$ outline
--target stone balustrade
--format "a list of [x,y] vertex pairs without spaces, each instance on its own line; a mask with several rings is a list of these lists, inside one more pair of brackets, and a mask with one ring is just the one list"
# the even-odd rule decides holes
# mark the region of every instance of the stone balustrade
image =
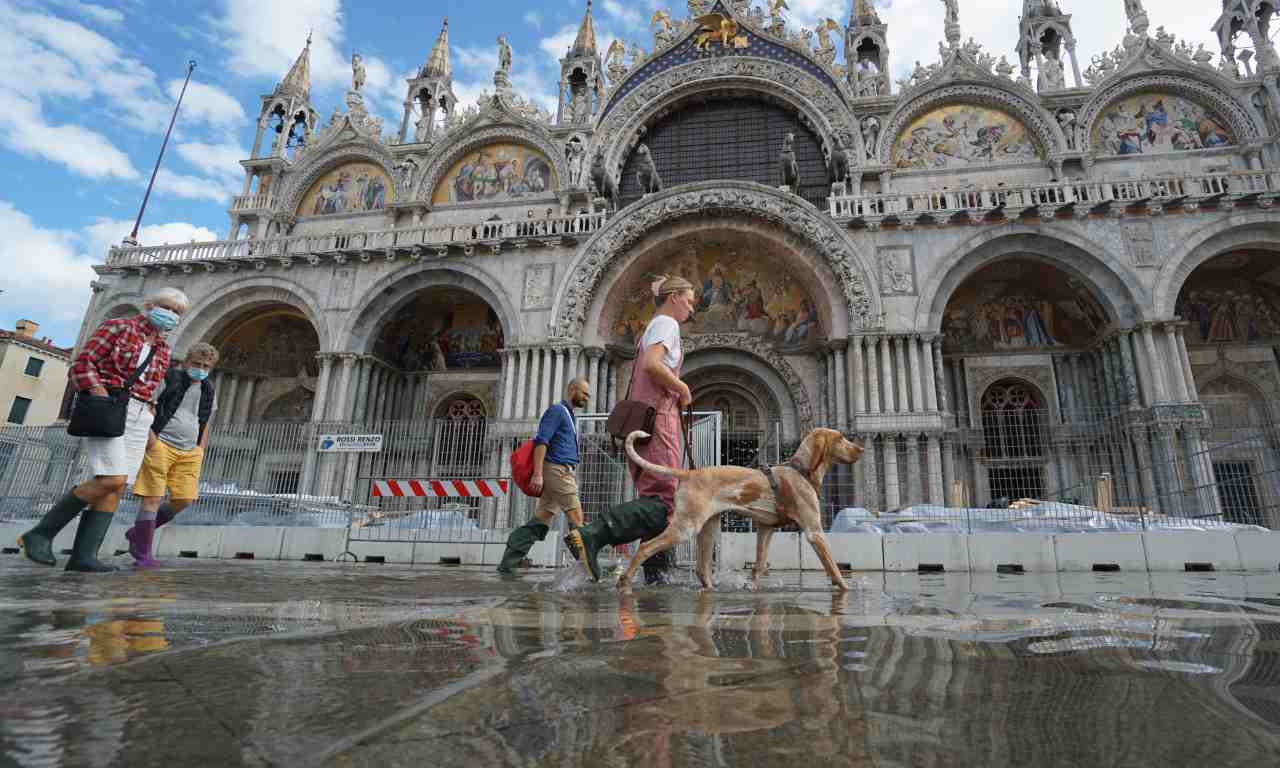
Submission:
[[1214,202],[1227,207],[1251,197],[1261,206],[1269,207],[1280,192],[1280,171],[1242,171],[1238,172],[1111,180],[1078,180],[952,190],[935,190],[864,195],[833,195],[829,198],[830,216],[839,221],[860,222],[873,229],[889,218],[908,228],[924,218],[943,225],[958,215],[977,223],[996,211],[1009,219],[1015,219],[1033,210],[1046,220],[1069,208],[1082,217],[1102,206],[1119,215],[1128,206],[1145,204],[1149,213],[1161,213],[1166,206],[1178,205],[1192,211],[1203,202]]
[[496,253],[505,245],[523,247],[534,243],[547,246],[576,242],[601,228],[605,222],[606,213],[599,212],[558,217],[443,225],[371,231],[295,235],[255,239],[228,240],[156,246],[111,248],[106,261],[107,268],[157,268],[204,263],[210,270],[216,262],[255,263],[280,262],[287,266],[295,260],[306,260],[315,265],[324,256],[330,256],[340,262],[354,256],[366,261],[375,253],[391,258],[403,252],[417,259],[428,253],[445,257],[452,249],[471,255],[476,247],[485,247]]
[[256,193],[237,195],[233,197],[231,208],[232,212],[252,210],[270,210],[274,205],[274,199],[268,191],[267,193]]

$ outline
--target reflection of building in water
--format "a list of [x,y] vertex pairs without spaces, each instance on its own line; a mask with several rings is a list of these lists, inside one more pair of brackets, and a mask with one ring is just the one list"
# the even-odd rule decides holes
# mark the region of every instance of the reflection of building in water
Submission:
[[[891,509],[918,502],[940,503],[957,485],[979,506],[1008,493],[1079,497],[1106,471],[1115,479],[1117,506],[1191,514],[1232,506],[1234,518],[1267,523],[1280,495],[1260,480],[1276,448],[1260,444],[1249,460],[1208,454],[1231,440],[1206,433],[1206,405],[1216,420],[1238,413],[1237,437],[1280,397],[1280,272],[1273,200],[1280,190],[1275,132],[1280,98],[1236,51],[1248,34],[1230,10],[1216,24],[1223,58],[1175,39],[1136,10],[1123,47],[1097,54],[1071,31],[1071,2],[1025,4],[1010,51],[986,51],[938,10],[939,59],[916,62],[894,83],[892,31],[871,2],[858,1],[846,22],[842,62],[825,42],[815,51],[782,16],[721,7],[727,37],[658,15],[650,52],[601,60],[589,7],[562,64],[554,116],[498,71],[496,91],[475,105],[457,104],[446,26],[411,80],[401,125],[384,126],[355,90],[324,124],[310,99],[309,48],[262,104],[262,118],[227,241],[111,250],[84,328],[137,305],[138,297],[161,285],[180,285],[195,302],[174,339],[180,352],[199,340],[220,344],[220,425],[314,421],[391,434],[390,422],[409,423],[392,458],[280,457],[237,465],[271,467],[234,482],[263,489],[352,494],[363,476],[434,471],[425,423],[464,397],[485,418],[524,432],[575,374],[594,380],[591,410],[604,412],[624,396],[638,335],[654,310],[648,288],[657,273],[681,274],[696,285],[698,315],[684,330],[685,368],[699,406],[724,411],[738,432],[725,454],[739,463],[791,446],[814,424],[835,425],[867,443],[864,461],[840,474],[832,504]],[[1035,392],[1040,451],[1011,470],[987,454],[982,420],[994,386]],[[505,445],[485,445],[470,474],[501,474]],[[787,136],[799,178],[792,193],[780,190],[780,158]],[[265,432],[244,429],[227,449],[249,454]],[[1215,487],[1222,487],[1183,510],[1187,489]],[[1243,393],[1248,401],[1206,402],[1204,392]],[[1263,38],[1257,64],[1266,72],[1272,46]]]

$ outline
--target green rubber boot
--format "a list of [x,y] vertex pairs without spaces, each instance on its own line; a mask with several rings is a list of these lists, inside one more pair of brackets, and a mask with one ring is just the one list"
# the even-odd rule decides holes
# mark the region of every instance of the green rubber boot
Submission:
[[653,497],[644,497],[611,508],[600,514],[592,523],[569,532],[564,540],[571,554],[582,564],[593,581],[599,581],[600,573],[598,554],[603,547],[627,543],[640,539],[649,539],[661,533],[667,526],[667,509],[660,499]]
[[75,536],[72,554],[66,566],[66,571],[99,573],[112,572],[117,569],[98,560],[98,552],[112,522],[113,513],[87,509],[83,514]]
[[532,519],[524,525],[513,530],[508,539],[501,562],[497,569],[499,573],[506,575],[513,575],[536,541],[544,540],[549,530],[548,526],[536,519]]
[[88,505],[69,491],[65,496],[53,505],[36,526],[19,537],[18,542],[27,558],[42,565],[55,566],[56,562],[52,545],[57,534]]

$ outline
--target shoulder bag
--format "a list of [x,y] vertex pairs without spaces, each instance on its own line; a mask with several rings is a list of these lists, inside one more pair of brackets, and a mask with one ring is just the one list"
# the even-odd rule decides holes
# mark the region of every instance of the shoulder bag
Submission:
[[130,394],[133,386],[148,367],[155,353],[153,344],[142,364],[136,368],[121,388],[108,388],[108,396],[95,396],[87,390],[76,393],[67,430],[69,435],[81,437],[113,438],[122,436],[125,432]]

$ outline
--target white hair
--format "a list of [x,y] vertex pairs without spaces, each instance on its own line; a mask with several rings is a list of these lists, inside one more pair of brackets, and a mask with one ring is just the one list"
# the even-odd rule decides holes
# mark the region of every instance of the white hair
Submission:
[[165,287],[156,290],[146,297],[145,303],[154,305],[161,301],[165,301],[179,306],[184,313],[189,307],[190,303],[188,297],[183,291],[173,287]]

